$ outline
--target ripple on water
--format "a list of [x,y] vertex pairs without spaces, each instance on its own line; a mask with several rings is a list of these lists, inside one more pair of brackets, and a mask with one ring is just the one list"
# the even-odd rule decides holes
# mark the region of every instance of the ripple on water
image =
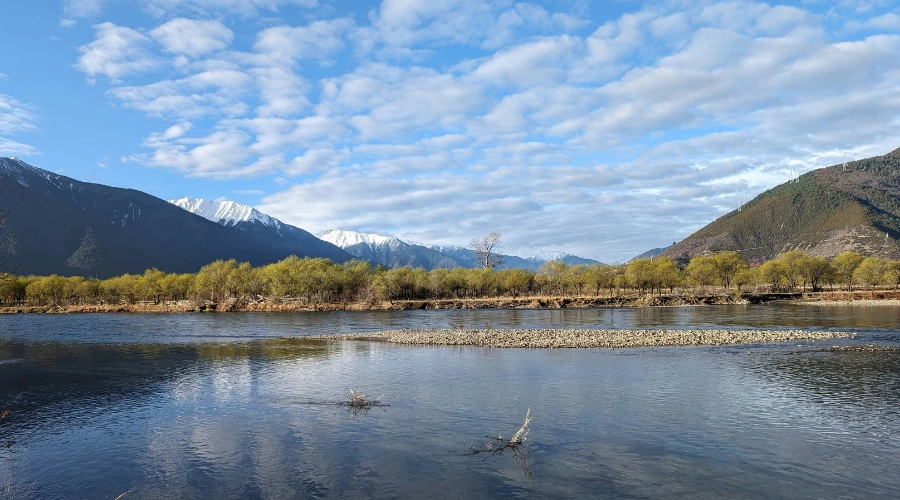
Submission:
[[[110,324],[101,316],[75,318],[82,324],[67,330],[65,342],[54,336],[51,323],[39,318],[29,331],[15,331],[15,341],[0,341],[0,357],[20,362],[0,364],[0,406],[20,395],[0,430],[0,439],[15,443],[0,453],[0,473],[12,467],[20,480],[37,483],[39,496],[50,498],[112,498],[135,487],[127,498],[442,497],[680,497],[851,498],[900,496],[900,413],[900,356],[895,352],[811,352],[820,347],[772,346],[557,350],[415,347],[380,343],[314,342],[277,339],[308,331],[351,332],[366,326],[365,316],[324,315],[333,324],[312,326],[321,317],[229,315],[159,317],[155,326],[144,316],[118,316]],[[513,434],[530,406],[534,417],[529,435],[531,482],[511,454],[482,459],[466,453],[490,436]],[[633,321],[664,326],[697,320],[716,327],[751,320],[732,317],[736,310],[724,310],[719,320],[710,312],[630,313]],[[354,416],[339,408],[303,403],[344,398],[349,388],[384,397],[391,407]],[[518,328],[577,323],[568,312],[501,316],[500,320]],[[379,328],[396,328],[416,321],[442,327],[451,320],[439,313],[379,316]],[[581,311],[579,318],[593,327],[611,323],[610,311]],[[846,343],[868,343],[876,335],[896,346],[897,336],[884,330],[858,330],[861,338]],[[87,342],[76,341],[78,328],[89,328]],[[491,315],[454,316],[489,321]],[[187,330],[198,337],[188,341],[178,335]],[[779,317],[753,313],[774,323]],[[628,315],[614,316],[620,327]]]

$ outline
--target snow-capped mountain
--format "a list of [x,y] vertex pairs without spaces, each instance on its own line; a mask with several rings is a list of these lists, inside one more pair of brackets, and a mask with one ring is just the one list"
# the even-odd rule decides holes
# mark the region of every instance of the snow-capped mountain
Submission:
[[502,251],[504,255],[517,257],[528,260],[542,261],[557,260],[562,260],[572,255],[567,253],[558,251],[549,251],[541,248],[529,246],[517,246],[515,247],[503,247]]
[[333,229],[317,235],[320,239],[334,244],[354,256],[371,262],[377,265],[383,265],[390,268],[397,268],[406,266],[416,268],[420,267],[429,270],[437,268],[451,268],[460,267],[459,263],[447,256],[423,246],[406,243],[395,237],[375,234]]
[[331,243],[341,248],[347,248],[362,244],[366,245],[373,249],[380,246],[400,247],[407,244],[395,237],[368,233],[332,229],[318,235],[318,238]]
[[144,192],[85,182],[32,166],[17,158],[0,158],[0,206],[5,212],[7,242],[2,248],[7,267],[21,274],[59,275],[84,275],[102,278],[127,273],[141,273],[153,267],[169,272],[195,272],[205,265],[218,259],[235,259],[261,266],[292,255],[330,258],[343,262],[351,257],[344,252],[309,235],[311,243],[303,246],[295,240],[277,239],[211,222]]
[[[501,248],[502,262],[499,268],[523,268],[537,271],[545,262],[552,260],[559,260],[571,265],[584,265],[599,264],[597,260],[587,259],[562,252],[550,252],[534,247],[517,247],[519,255],[512,254],[505,248]],[[470,248],[458,246],[427,245],[432,249],[455,259],[464,267],[477,267],[478,265],[473,256]]]
[[349,254],[333,244],[319,239],[303,229],[282,222],[247,205],[227,200],[217,201],[187,197],[168,201],[172,204],[220,225],[252,234],[259,241],[300,257],[307,256],[326,257],[336,262],[344,262],[352,258]]
[[277,230],[283,225],[280,221],[249,206],[228,200],[217,201],[200,198],[184,198],[168,201],[173,204],[202,217],[225,226],[234,226],[242,222],[257,222]]
[[[444,246],[402,241],[397,237],[333,229],[319,235],[321,239],[331,242],[355,256],[389,267],[400,267],[407,265],[429,269],[463,267],[472,268],[478,266],[471,249],[461,246]],[[500,268],[523,268],[537,270],[547,260],[560,260],[570,264],[597,264],[597,261],[582,258],[562,252],[550,252],[534,247],[514,247],[514,254],[503,250],[503,262]]]

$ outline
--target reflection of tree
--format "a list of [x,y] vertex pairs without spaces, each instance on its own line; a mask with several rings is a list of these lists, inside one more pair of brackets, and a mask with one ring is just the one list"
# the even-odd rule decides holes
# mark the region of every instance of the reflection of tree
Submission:
[[174,380],[185,373],[195,373],[214,362],[262,359],[269,360],[289,360],[323,358],[331,353],[327,342],[287,339],[273,339],[249,342],[194,344],[101,344],[79,343],[62,344],[53,342],[33,343],[12,343],[0,341],[0,359],[24,361],[0,364],[0,403],[7,402],[19,394],[24,394],[16,407],[17,422],[38,421],[47,413],[47,408],[56,405],[68,408],[77,407],[79,401],[103,400],[106,406],[119,399],[133,400],[157,390],[161,384]]

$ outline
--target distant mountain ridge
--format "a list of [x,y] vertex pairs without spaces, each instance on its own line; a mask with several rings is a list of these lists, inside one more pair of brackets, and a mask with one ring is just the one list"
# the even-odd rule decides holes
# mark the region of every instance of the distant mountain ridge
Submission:
[[660,247],[651,249],[636,256],[630,260],[635,260],[651,258],[655,257],[660,255],[670,248],[673,245],[670,245],[666,247]]
[[357,258],[368,260],[376,265],[383,265],[389,268],[409,267],[429,269],[461,267],[460,263],[454,259],[426,247],[407,243],[402,241],[395,237],[366,233],[333,229],[317,235],[320,239],[334,244]]
[[[405,242],[395,237],[375,234],[332,229],[317,236],[336,245],[353,255],[390,268],[406,266],[413,267],[421,267],[427,269],[464,267],[475,268],[478,264],[473,257],[472,250],[466,247],[454,246],[428,245],[421,243]],[[582,258],[562,252],[550,252],[534,247],[513,247],[513,251],[525,256],[509,255],[504,251],[503,263],[499,268],[522,268],[536,270],[548,260],[560,260],[571,265],[588,264],[598,264],[595,260]]]
[[813,255],[831,257],[848,250],[894,259],[900,257],[900,148],[888,154],[813,170],[795,179],[765,191],[743,206],[719,218],[665,251],[663,255],[684,261],[695,256],[723,250],[735,250],[751,261],[769,260],[789,250],[801,250]]
[[202,198],[195,198],[186,197],[168,201],[173,204],[202,217],[225,226],[234,226],[243,222],[257,222],[263,225],[277,229],[282,225],[280,221],[259,211],[252,207],[228,200],[220,201],[207,200]]
[[225,227],[233,228],[252,235],[262,244],[274,248],[287,255],[326,257],[336,262],[345,262],[351,258],[350,254],[330,243],[317,238],[305,230],[283,222],[246,205],[227,200],[212,200],[187,197],[168,201],[172,204]]
[[6,213],[7,232],[11,242],[4,249],[10,267],[20,274],[52,274],[106,277],[128,273],[141,273],[152,266],[170,272],[192,272],[217,259],[235,259],[261,265],[277,261],[293,253],[301,256],[321,256],[344,262],[351,257],[336,247],[326,253],[313,246],[272,245],[253,234],[214,223],[141,191],[84,182],[32,166],[16,158],[0,158],[0,206]]

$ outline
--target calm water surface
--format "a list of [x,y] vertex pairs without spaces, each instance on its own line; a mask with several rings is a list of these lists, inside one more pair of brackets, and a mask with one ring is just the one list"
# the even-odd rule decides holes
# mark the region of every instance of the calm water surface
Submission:
[[[0,317],[0,407],[11,409],[0,425],[0,479],[34,489],[31,498],[112,498],[133,489],[125,498],[525,497],[530,498],[900,498],[900,355],[896,353],[820,353],[811,349],[839,343],[900,345],[900,307],[767,306],[582,310],[351,312],[282,314],[13,315]],[[749,328],[804,328],[854,330],[858,338],[817,344],[605,350],[537,350],[402,346],[365,342],[322,342],[286,338],[407,327],[485,327]],[[509,454],[497,456],[471,455],[468,450],[499,434],[510,436],[518,428],[529,406],[533,415],[526,463]],[[339,401],[350,387],[377,396],[392,406],[355,415],[339,407],[306,403]]]

